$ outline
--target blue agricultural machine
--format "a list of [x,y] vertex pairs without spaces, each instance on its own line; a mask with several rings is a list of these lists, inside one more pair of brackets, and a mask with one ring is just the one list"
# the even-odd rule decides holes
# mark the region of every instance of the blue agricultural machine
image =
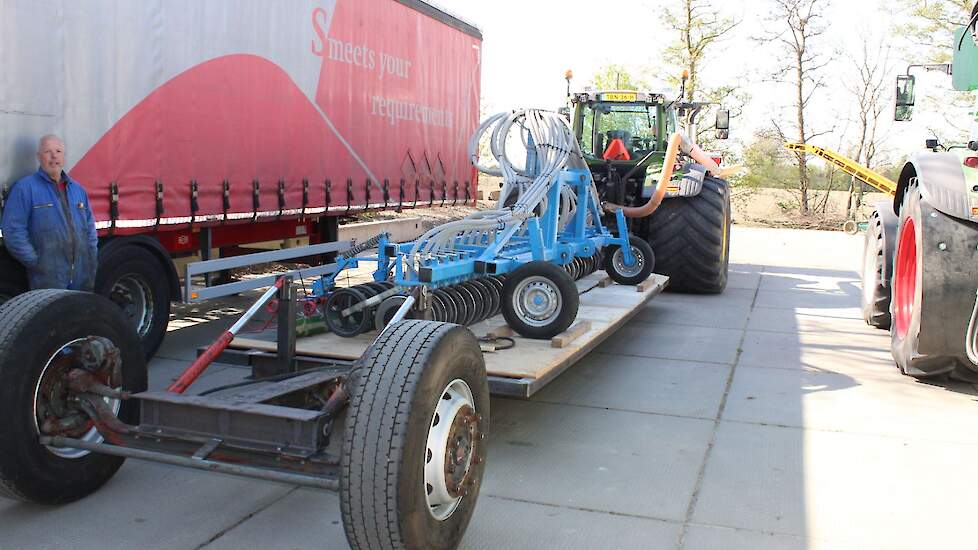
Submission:
[[[536,110],[500,113],[484,120],[469,146],[474,165],[483,171],[504,176],[497,210],[478,211],[463,219],[435,227],[411,243],[395,244],[382,235],[354,247],[340,258],[337,272],[327,275],[313,287],[315,296],[325,296],[324,316],[329,329],[340,336],[354,336],[408,316],[467,325],[489,318],[501,311],[510,327],[522,336],[545,339],[565,331],[575,320],[579,302],[575,280],[602,267],[616,283],[634,285],[648,278],[654,267],[654,253],[647,242],[630,234],[621,208],[607,216],[615,225],[608,228],[601,219],[605,216],[592,176],[569,125],[559,114]],[[347,269],[356,268],[364,261],[377,263],[372,282],[345,288],[335,288],[335,282]],[[499,168],[480,165],[476,150],[485,135]],[[518,144],[522,165],[514,165],[506,151]],[[377,255],[361,256],[362,251],[377,248]]]

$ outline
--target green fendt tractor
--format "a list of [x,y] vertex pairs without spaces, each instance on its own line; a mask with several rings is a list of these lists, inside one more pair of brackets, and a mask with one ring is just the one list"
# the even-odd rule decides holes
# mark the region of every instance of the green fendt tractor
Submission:
[[[927,140],[927,150],[910,156],[901,170],[894,199],[876,204],[867,230],[863,261],[863,317],[871,325],[891,331],[891,353],[902,373],[919,378],[946,375],[973,380],[978,378],[978,357],[975,353],[975,291],[978,284],[978,147],[978,127],[971,113],[971,140],[965,144],[941,144],[935,139]],[[914,68],[942,71],[952,75],[953,89],[961,91],[978,91],[978,49],[975,37],[975,22],[978,17],[978,7],[976,3],[969,24],[955,31],[953,64],[913,65],[897,79],[896,121],[910,120],[914,103],[914,77],[908,73]]]
[[[708,103],[685,103],[667,99],[663,94],[616,90],[568,94],[572,108],[569,115],[584,157],[592,173],[600,197],[609,215],[620,208],[626,216],[629,232],[644,239],[651,245],[655,255],[655,272],[670,276],[670,290],[695,293],[721,293],[726,285],[729,259],[730,193],[721,168],[719,155],[704,153],[690,138],[696,135],[696,117]],[[729,111],[719,110],[716,123],[717,138],[726,139],[729,127]],[[662,179],[667,185],[657,185]]]

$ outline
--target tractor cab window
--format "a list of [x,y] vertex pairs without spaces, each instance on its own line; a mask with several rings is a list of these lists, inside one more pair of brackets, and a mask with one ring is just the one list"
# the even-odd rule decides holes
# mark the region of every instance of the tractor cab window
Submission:
[[657,139],[656,114],[655,106],[630,104],[598,103],[585,110],[581,148],[585,155],[600,158],[608,157],[617,160],[636,160],[655,148]]

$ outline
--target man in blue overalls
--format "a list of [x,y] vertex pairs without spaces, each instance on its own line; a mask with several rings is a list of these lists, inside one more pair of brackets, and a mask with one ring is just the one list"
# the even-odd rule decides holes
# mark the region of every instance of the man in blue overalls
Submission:
[[4,244],[9,253],[27,268],[30,289],[51,288],[92,291],[95,283],[98,241],[94,219],[86,192],[80,184],[67,176],[63,170],[65,155],[65,144],[57,135],[47,135],[40,139],[37,155],[40,166],[37,172],[18,181],[11,189],[3,211],[2,230]]

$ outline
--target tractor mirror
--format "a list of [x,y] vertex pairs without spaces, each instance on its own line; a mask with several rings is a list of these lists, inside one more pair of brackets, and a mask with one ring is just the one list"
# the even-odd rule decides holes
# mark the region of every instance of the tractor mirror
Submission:
[[912,119],[912,115],[914,103],[914,91],[915,77],[911,75],[900,75],[897,77],[896,96],[896,105],[895,109],[894,120],[899,121],[908,121]]

